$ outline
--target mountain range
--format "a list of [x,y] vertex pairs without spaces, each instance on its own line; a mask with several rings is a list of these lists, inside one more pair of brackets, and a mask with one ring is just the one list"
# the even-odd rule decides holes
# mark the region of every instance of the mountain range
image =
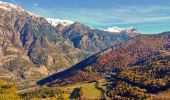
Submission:
[[36,81],[34,80],[40,79],[45,76],[65,69],[83,60],[88,57],[117,43],[122,41],[126,41],[135,36],[139,34],[137,31],[131,30],[123,30],[117,33],[110,32],[98,29],[93,29],[85,25],[78,22],[69,23],[64,21],[57,22],[57,20],[41,17],[26,11],[18,5],[9,4],[11,3],[0,2],[0,18],[1,16],[0,23],[0,59],[1,73],[0,77],[6,80],[10,80],[22,82],[27,82],[31,80]]

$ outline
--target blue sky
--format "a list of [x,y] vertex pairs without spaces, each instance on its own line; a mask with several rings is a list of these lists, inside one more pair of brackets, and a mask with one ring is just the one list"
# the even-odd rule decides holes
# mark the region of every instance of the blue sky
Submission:
[[2,0],[4,1],[11,2],[17,4],[21,6],[28,11],[44,17],[54,18],[65,19],[74,21],[78,21],[94,28],[98,28],[105,29],[109,27],[118,27],[122,28],[133,27],[138,28],[139,32],[146,33],[157,33],[165,31],[170,31],[170,0]]

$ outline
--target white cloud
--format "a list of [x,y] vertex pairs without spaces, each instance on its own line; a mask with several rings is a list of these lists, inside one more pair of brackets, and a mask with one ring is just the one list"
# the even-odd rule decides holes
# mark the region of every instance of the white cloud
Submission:
[[34,3],[34,6],[38,6],[38,4],[36,3]]

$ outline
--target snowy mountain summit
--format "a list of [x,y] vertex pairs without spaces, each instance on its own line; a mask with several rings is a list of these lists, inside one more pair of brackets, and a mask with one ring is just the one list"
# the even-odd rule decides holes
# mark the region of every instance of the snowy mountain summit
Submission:
[[119,34],[124,33],[133,37],[137,35],[137,34],[141,34],[137,31],[137,29],[132,27],[128,28],[122,28],[114,27],[110,27],[107,29],[104,30],[115,34]]
[[132,27],[128,28],[124,28],[114,27],[109,27],[109,28],[104,31],[106,31],[115,33],[119,33],[125,31],[127,32],[132,31],[138,31],[136,29]]
[[8,11],[16,10],[19,11],[23,11],[25,10],[20,7],[20,6],[9,3],[1,1],[0,2],[0,9],[2,9]]

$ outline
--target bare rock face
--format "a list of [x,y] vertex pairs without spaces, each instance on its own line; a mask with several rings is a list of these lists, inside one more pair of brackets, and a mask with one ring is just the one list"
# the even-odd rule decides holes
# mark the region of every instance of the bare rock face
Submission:
[[62,24],[58,24],[56,27],[59,33],[62,33],[65,28],[69,26],[66,26]]
[[0,46],[0,56],[3,56],[4,55],[3,52],[2,46]]
[[40,66],[38,70],[41,74],[48,75],[48,71],[47,67],[43,66]]
[[54,64],[55,63],[53,57],[52,57],[48,55],[47,59],[48,57],[47,61],[47,65],[50,66]]

